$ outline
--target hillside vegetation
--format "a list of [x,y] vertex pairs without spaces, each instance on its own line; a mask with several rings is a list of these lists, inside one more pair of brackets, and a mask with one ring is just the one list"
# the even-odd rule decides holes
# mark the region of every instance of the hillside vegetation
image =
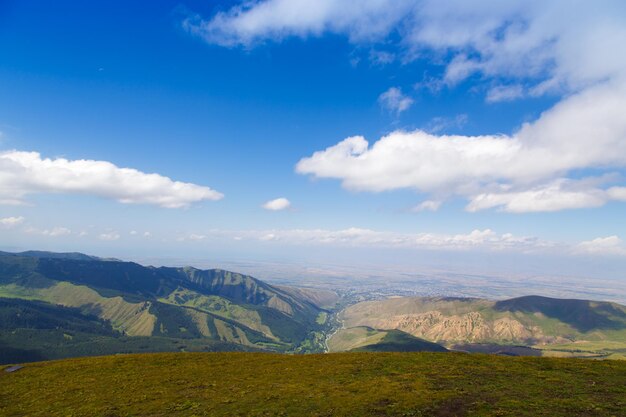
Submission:
[[[88,346],[128,346],[120,351],[160,351],[175,347],[171,350],[223,350],[228,343],[231,350],[269,350],[283,352],[306,352],[323,350],[321,333],[326,326],[317,319],[326,311],[316,304],[313,290],[300,291],[274,287],[252,277],[220,269],[206,270],[191,268],[146,267],[135,263],[71,253],[66,254],[31,251],[18,254],[0,253],[0,298],[24,300],[20,307],[43,319],[49,319],[51,311],[60,314],[56,328],[41,326],[33,319],[27,327],[19,320],[0,322],[0,350],[12,358],[23,352],[24,360],[45,359],[84,354],[115,353],[111,348],[93,349]],[[69,322],[68,310],[55,309],[55,305],[73,308],[73,314],[93,322],[78,332]],[[98,333],[94,319],[107,323],[113,333],[105,336]],[[0,316],[7,316],[16,309],[0,303]],[[58,344],[42,350],[40,340],[58,340]],[[333,299],[325,292],[316,298],[326,300]],[[128,339],[142,336],[142,343]],[[43,303],[48,303],[47,314]]]
[[355,327],[346,329],[339,329],[328,342],[330,352],[357,351],[382,352],[419,352],[423,351],[438,352],[444,352],[448,350],[440,345],[417,338],[407,333],[397,330],[378,330],[367,327]]
[[411,297],[362,302],[346,308],[340,315],[345,329],[364,326],[384,330],[401,330],[416,337],[450,346],[461,345],[470,350],[473,343],[481,345],[482,352],[485,344],[533,346],[548,355],[622,358],[626,357],[626,307],[615,303],[580,300],[557,299],[535,296],[529,296],[501,301],[495,301],[479,299]]
[[282,355],[262,353],[170,353],[84,358],[28,364],[21,370],[11,373],[0,372],[0,415],[8,416],[313,416],[620,416],[626,408],[626,362],[544,358],[517,358],[455,353],[356,353],[313,355]]
[[125,353],[182,351],[242,351],[259,350],[250,347],[204,338],[192,339],[152,336],[141,336],[133,337],[125,336],[112,328],[110,322],[88,314],[84,314],[80,309],[64,307],[43,302],[17,299],[0,298],[0,363],[26,362],[80,356],[88,356]]

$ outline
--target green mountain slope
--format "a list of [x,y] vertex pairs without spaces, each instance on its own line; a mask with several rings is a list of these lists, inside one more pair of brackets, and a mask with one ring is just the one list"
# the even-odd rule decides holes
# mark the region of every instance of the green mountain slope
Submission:
[[395,329],[404,331],[416,337],[446,345],[491,344],[533,346],[542,349],[547,355],[579,351],[580,356],[609,356],[618,357],[626,352],[626,307],[615,303],[559,299],[535,296],[529,296],[501,301],[494,301],[478,299],[408,297],[358,303],[345,309],[340,316],[346,328],[364,326],[386,330]]
[[7,416],[194,416],[546,416],[622,416],[626,407],[626,362],[524,357],[501,357],[490,355],[451,353],[344,353],[320,355],[280,355],[245,353],[177,353],[84,358],[29,364],[13,373],[0,372],[0,415]]
[[407,333],[397,330],[379,330],[364,326],[337,330],[328,341],[328,347],[331,352],[356,351],[373,352],[419,352],[423,351],[438,352],[445,352],[448,350],[440,345],[417,338]]
[[79,309],[83,314],[92,315],[109,322],[114,330],[125,336],[140,337],[159,337],[179,339],[208,339],[246,347],[283,351],[295,350],[304,345],[313,350],[323,348],[308,342],[322,327],[315,321],[322,310],[306,298],[269,285],[252,277],[223,270],[200,270],[193,268],[157,268],[116,260],[105,260],[80,254],[50,254],[46,252],[29,252],[25,254],[0,253],[0,297],[36,300]]
[[0,298],[0,363],[12,363],[64,358],[70,356],[81,356],[129,353],[177,351],[212,351],[255,350],[243,346],[206,339],[186,339],[167,337],[127,337],[114,330],[108,322],[91,315],[85,314],[78,308],[70,308],[38,301]]
[[83,314],[79,309],[53,305],[45,302],[14,299],[0,298],[0,329],[60,329],[67,331],[83,332],[101,335],[112,336],[116,334],[109,322],[100,319],[95,316]]

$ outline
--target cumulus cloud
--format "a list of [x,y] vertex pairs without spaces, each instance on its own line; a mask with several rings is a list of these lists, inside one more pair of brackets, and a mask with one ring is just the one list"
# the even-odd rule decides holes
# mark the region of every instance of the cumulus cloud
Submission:
[[608,189],[608,195],[611,199],[619,201],[626,201],[626,187],[612,187]]
[[503,211],[514,213],[535,212],[551,212],[565,209],[592,208],[604,205],[611,197],[602,189],[577,186],[576,182],[565,180],[559,180],[548,184],[521,191],[493,193],[484,193],[473,196],[466,208],[469,212],[498,207]]
[[0,153],[0,203],[9,204],[23,203],[26,195],[40,193],[62,193],[91,194],[129,204],[150,204],[170,208],[180,208],[204,200],[219,200],[224,196],[211,188],[172,180],[167,177],[153,173],[146,173],[130,168],[120,168],[108,161],[55,159],[43,158],[36,152],[6,151]]
[[266,241],[271,241],[278,240],[281,238],[274,233],[265,233],[258,237],[259,240]]
[[285,198],[281,197],[282,198],[279,198],[268,201],[262,205],[263,208],[267,210],[274,211],[279,211],[287,209],[291,206],[291,204],[289,200]]
[[120,234],[118,232],[113,231],[109,232],[102,233],[97,237],[101,240],[108,241],[114,241],[119,239],[120,238]]
[[511,135],[462,136],[435,135],[419,130],[409,132],[395,131],[371,145],[361,136],[351,137],[299,161],[296,167],[297,172],[321,178],[337,178],[349,189],[375,192],[406,188],[443,195],[462,195],[472,201],[468,208],[473,211],[498,206],[509,206],[511,211],[551,211],[558,209],[599,206],[608,199],[624,199],[622,187],[614,187],[608,193],[603,190],[580,191],[564,190],[565,185],[573,185],[565,176],[572,171],[589,168],[604,169],[626,169],[626,119],[621,112],[626,106],[626,84],[600,84],[569,97],[541,115],[535,122],[524,124],[521,129]]
[[467,124],[468,120],[468,115],[463,113],[464,114],[459,114],[453,117],[443,117],[439,116],[434,118],[430,120],[422,130],[423,130],[429,133],[436,133],[453,128],[460,129]]
[[507,233],[499,234],[490,229],[476,230],[463,234],[413,233],[400,233],[380,231],[355,227],[337,230],[311,229],[261,230],[227,231],[214,230],[209,233],[217,238],[267,242],[277,242],[283,244],[343,246],[352,247],[380,247],[426,249],[449,250],[510,250],[526,252],[531,252],[537,249],[544,249],[558,246],[557,244],[532,237],[515,236]]
[[393,27],[410,9],[413,2],[399,1],[392,5],[390,1],[372,0],[272,0],[270,1],[245,2],[226,11],[218,13],[209,20],[204,20],[198,15],[190,16],[182,22],[185,29],[211,43],[229,47],[238,46],[250,47],[267,39],[278,41],[290,36],[304,37],[321,35],[325,32],[345,33],[354,41],[379,39],[390,31]]
[[486,97],[486,101],[491,103],[508,101],[512,101],[516,99],[520,98],[524,96],[524,88],[520,85],[512,85],[508,86],[498,86],[491,88],[488,92]]
[[623,241],[618,236],[612,235],[614,236],[602,237],[587,241],[581,242],[575,249],[576,252],[589,254],[612,255],[626,255],[626,248],[623,244]]
[[422,202],[416,206],[412,208],[412,211],[416,212],[429,211],[437,211],[441,205],[441,201],[426,200]]
[[381,106],[388,111],[396,113],[400,113],[410,108],[414,101],[410,97],[406,96],[402,93],[401,89],[397,87],[391,87],[386,91],[379,96],[378,101]]
[[[468,199],[469,211],[496,207],[510,212],[543,211],[599,206],[610,200],[625,200],[625,186],[619,184],[609,189],[598,187],[584,190],[569,182],[577,170],[609,171],[626,169],[626,119],[623,114],[626,103],[626,55],[618,53],[626,42],[626,9],[620,0],[608,0],[591,4],[587,2],[523,0],[506,1],[366,0],[267,0],[246,3],[216,14],[207,20],[197,16],[185,20],[185,27],[208,42],[230,47],[242,46],[250,48],[266,41],[278,42],[292,36],[303,38],[333,33],[346,37],[353,44],[371,46],[383,45],[386,51],[402,55],[399,60],[424,59],[442,63],[444,76],[441,81],[450,87],[473,75],[493,88],[487,91],[486,101],[495,102],[551,93],[563,95],[561,102],[512,134],[465,136],[435,135],[435,131],[393,132],[370,145],[363,137],[351,137],[301,160],[296,171],[322,178],[336,178],[352,190],[381,191],[406,188],[443,195],[460,195]],[[399,90],[391,94],[396,111],[408,108],[410,101],[400,106],[402,94]]]
[[70,235],[72,233],[71,229],[65,227],[57,226],[50,229],[45,229],[41,230],[33,227],[26,228],[25,232],[29,234],[39,235],[51,237],[57,237]]
[[280,229],[258,230],[228,230],[216,229],[193,233],[175,239],[181,242],[190,241],[197,243],[201,242],[245,242],[249,244],[255,242],[265,245],[290,245],[365,248],[383,248],[446,251],[462,251],[505,252],[529,254],[533,253],[576,256],[581,254],[596,255],[626,255],[626,247],[619,237],[613,236],[580,242],[561,242],[542,239],[535,236],[520,236],[509,233],[499,233],[491,229],[476,229],[461,233],[438,233],[424,232],[404,233],[375,230],[366,228],[351,227],[342,229]]
[[447,78],[454,83],[476,72],[491,76],[523,77],[532,79],[545,78],[554,86],[564,83],[571,87],[580,86],[622,73],[626,57],[616,52],[624,43],[626,14],[621,0],[609,0],[593,3],[558,0],[548,2],[537,0],[516,0],[504,2],[496,0],[463,1],[405,0],[266,0],[253,2],[247,2],[218,13],[206,20],[199,16],[190,16],[183,23],[185,28],[209,42],[227,47],[238,46],[251,47],[264,41],[278,42],[292,36],[304,38],[331,33],[342,35],[354,44],[396,43],[396,48],[410,58],[424,56],[419,52],[452,53],[452,58],[447,63]]
[[387,51],[377,50],[372,49],[369,54],[369,59],[372,64],[378,66],[383,66],[391,63],[396,59],[395,54]]
[[12,228],[17,226],[23,223],[25,219],[23,216],[12,216],[14,217],[10,217],[0,218],[0,226],[4,228]]
[[[181,242],[189,241],[194,242],[199,242],[207,239],[209,237],[205,234],[195,233],[187,233],[186,235],[180,236],[176,238],[176,241]],[[145,236],[150,238],[150,235]]]

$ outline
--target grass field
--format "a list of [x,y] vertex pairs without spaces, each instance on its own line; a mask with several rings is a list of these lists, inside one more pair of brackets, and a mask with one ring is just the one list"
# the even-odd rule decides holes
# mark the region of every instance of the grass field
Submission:
[[553,358],[503,357],[454,353],[352,353],[308,355],[285,355],[262,353],[167,353],[84,358],[26,364],[25,368],[13,373],[0,372],[0,416],[340,416],[623,416],[626,409],[626,361],[595,361]]
[[597,342],[578,342],[563,344],[558,344],[547,346],[535,346],[543,351],[544,356],[561,357],[585,357],[603,359],[617,359],[626,360],[626,342],[603,341]]

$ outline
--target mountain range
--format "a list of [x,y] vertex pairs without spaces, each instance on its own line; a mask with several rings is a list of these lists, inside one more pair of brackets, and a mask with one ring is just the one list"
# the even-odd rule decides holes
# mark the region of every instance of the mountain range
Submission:
[[354,303],[329,290],[271,285],[250,276],[220,269],[203,270],[191,267],[155,267],[77,253],[60,253],[29,251],[18,253],[0,252],[0,363],[7,363],[119,353],[179,351],[265,351],[291,353],[354,351],[459,351],[538,356],[570,356],[600,358],[626,358],[626,307],[615,303],[529,296],[497,301],[473,298],[427,297],[398,297]]
[[336,296],[331,292],[273,286],[249,276],[219,269],[202,270],[190,267],[177,268],[144,266],[115,259],[104,259],[77,253],[55,253],[31,251],[19,253],[0,252],[0,304],[1,324],[0,350],[8,361],[21,358],[42,359],[88,354],[146,351],[183,350],[267,350],[281,352],[305,352],[322,350],[323,332],[327,312],[323,303],[332,303]]
[[[355,339],[353,329],[372,328],[380,331],[399,330],[418,338],[437,343],[452,349],[484,352],[517,353],[520,346],[536,349],[525,353],[536,355],[577,356],[626,358],[626,307],[616,303],[573,299],[560,299],[537,296],[525,296],[501,301],[471,298],[431,297],[396,297],[383,300],[367,301],[349,306],[338,315],[344,326],[330,339],[330,345],[343,343],[342,339]],[[360,343],[366,343],[365,338],[361,337]]]

